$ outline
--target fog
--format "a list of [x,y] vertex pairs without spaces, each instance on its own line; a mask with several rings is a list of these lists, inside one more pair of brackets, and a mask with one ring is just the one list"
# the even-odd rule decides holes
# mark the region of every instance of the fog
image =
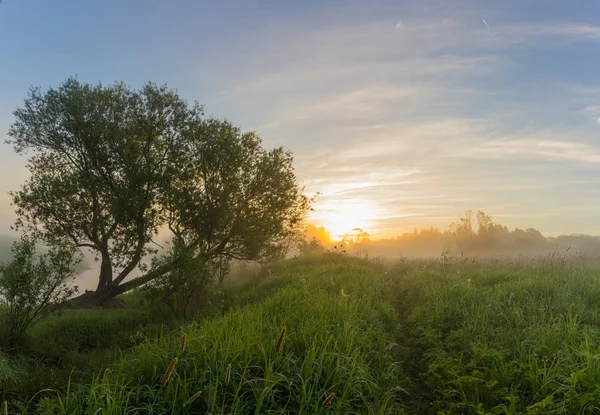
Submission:
[[396,258],[400,257],[425,258],[439,257],[443,255],[460,256],[541,256],[556,252],[566,255],[587,255],[594,256],[600,254],[600,236],[584,235],[562,235],[555,237],[544,236],[541,232],[533,228],[509,230],[506,226],[494,222],[492,217],[480,211],[475,215],[468,210],[457,222],[450,223],[447,229],[443,230],[437,228],[417,229],[392,238],[376,239],[362,229],[356,229],[334,241],[324,227],[309,226],[306,231],[304,250],[325,249],[354,254]]
[[[443,255],[477,257],[505,256],[510,257],[541,256],[557,252],[563,255],[579,255],[596,256],[600,255],[600,236],[584,235],[562,235],[554,237],[545,236],[534,228],[509,230],[506,226],[495,223],[491,217],[483,212],[474,214],[468,210],[463,216],[443,230],[437,228],[415,229],[392,238],[375,239],[367,232],[358,228],[334,241],[326,228],[308,224],[298,249],[293,249],[288,253],[288,257],[304,252],[323,251],[333,251],[341,254],[380,257],[389,259],[408,258],[438,258]],[[99,264],[91,252],[86,251],[79,272],[74,281],[81,294],[87,290],[95,290],[98,282]],[[261,267],[249,263],[237,262],[232,266],[229,277],[231,281],[258,272]],[[19,238],[11,235],[0,235],[0,261],[10,261],[10,245]],[[138,268],[128,276],[127,280],[140,276],[142,272]]]

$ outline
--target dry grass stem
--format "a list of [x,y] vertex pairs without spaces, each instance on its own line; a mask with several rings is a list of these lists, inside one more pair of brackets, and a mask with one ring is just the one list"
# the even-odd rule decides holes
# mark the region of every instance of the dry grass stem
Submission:
[[276,353],[279,353],[281,351],[284,341],[286,333],[286,327],[283,327],[279,335],[278,340],[277,340],[275,349]]
[[196,401],[199,397],[200,396],[202,391],[198,391],[188,399],[185,403],[186,407],[188,405],[190,405]]
[[323,400],[322,405],[323,408],[329,405],[330,405],[333,400],[335,396],[335,393],[331,393]]
[[162,384],[165,385],[168,383],[171,377],[178,360],[176,356],[171,362],[169,366],[162,379]]

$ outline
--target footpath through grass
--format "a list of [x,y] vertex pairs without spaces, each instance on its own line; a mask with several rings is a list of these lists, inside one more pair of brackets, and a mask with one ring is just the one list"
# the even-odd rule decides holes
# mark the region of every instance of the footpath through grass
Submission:
[[162,326],[141,309],[75,312],[51,319],[32,330],[33,354],[61,362],[39,365],[0,356],[0,397],[9,403],[7,413],[78,414],[428,414],[444,415],[459,414],[489,415],[506,414],[600,414],[600,266],[582,260],[572,261],[567,259],[475,262],[442,260],[405,262],[386,270],[376,263],[336,256],[298,258],[272,266],[264,276],[243,287],[218,294],[211,313],[202,319],[180,326]]
[[[268,285],[281,287],[261,302],[241,307],[235,307],[222,316],[186,325],[180,331],[134,348],[119,361],[86,384],[72,385],[68,392],[57,397],[51,393],[38,404],[39,413],[77,414],[178,413],[212,414],[231,413],[237,414],[384,413],[392,408],[397,391],[397,375],[389,346],[393,341],[389,326],[396,316],[388,301],[390,293],[381,272],[359,261],[328,262],[308,265],[290,263],[273,269]],[[283,342],[278,351],[276,346],[279,339]],[[181,344],[185,334],[185,348]]]
[[600,414],[600,267],[560,260],[548,263],[538,261],[516,264],[482,264],[465,267],[426,266],[399,273],[395,281],[400,324],[397,335],[405,373],[412,381],[405,386],[409,392],[404,403],[416,414]]

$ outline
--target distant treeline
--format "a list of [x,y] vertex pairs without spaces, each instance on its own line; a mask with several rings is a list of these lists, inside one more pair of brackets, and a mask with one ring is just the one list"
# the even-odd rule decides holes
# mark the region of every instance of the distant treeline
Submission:
[[480,211],[475,215],[469,210],[456,222],[451,223],[446,231],[437,228],[417,229],[391,238],[379,239],[371,239],[370,235],[361,229],[355,229],[352,233],[345,235],[338,241],[332,241],[326,229],[310,225],[306,230],[305,239],[300,248],[303,251],[331,249],[354,253],[395,257],[402,255],[409,257],[426,257],[439,256],[443,253],[456,256],[523,255],[542,255],[557,251],[563,253],[600,255],[600,237],[587,235],[563,235],[555,237],[546,237],[539,231],[533,228],[509,230],[506,226],[494,222],[492,217]]

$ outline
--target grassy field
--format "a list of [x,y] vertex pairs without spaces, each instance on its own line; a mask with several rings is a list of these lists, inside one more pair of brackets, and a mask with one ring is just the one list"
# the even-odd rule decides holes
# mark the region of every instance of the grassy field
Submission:
[[132,300],[126,310],[69,310],[32,328],[26,353],[18,356],[0,356],[0,397],[9,413],[76,414],[310,414],[327,413],[356,414],[600,414],[600,266],[584,258],[559,258],[472,260],[444,258],[434,261],[400,261],[392,265],[341,256],[303,257],[273,265],[259,279],[215,293],[205,314],[190,322],[161,321],[143,304]]

